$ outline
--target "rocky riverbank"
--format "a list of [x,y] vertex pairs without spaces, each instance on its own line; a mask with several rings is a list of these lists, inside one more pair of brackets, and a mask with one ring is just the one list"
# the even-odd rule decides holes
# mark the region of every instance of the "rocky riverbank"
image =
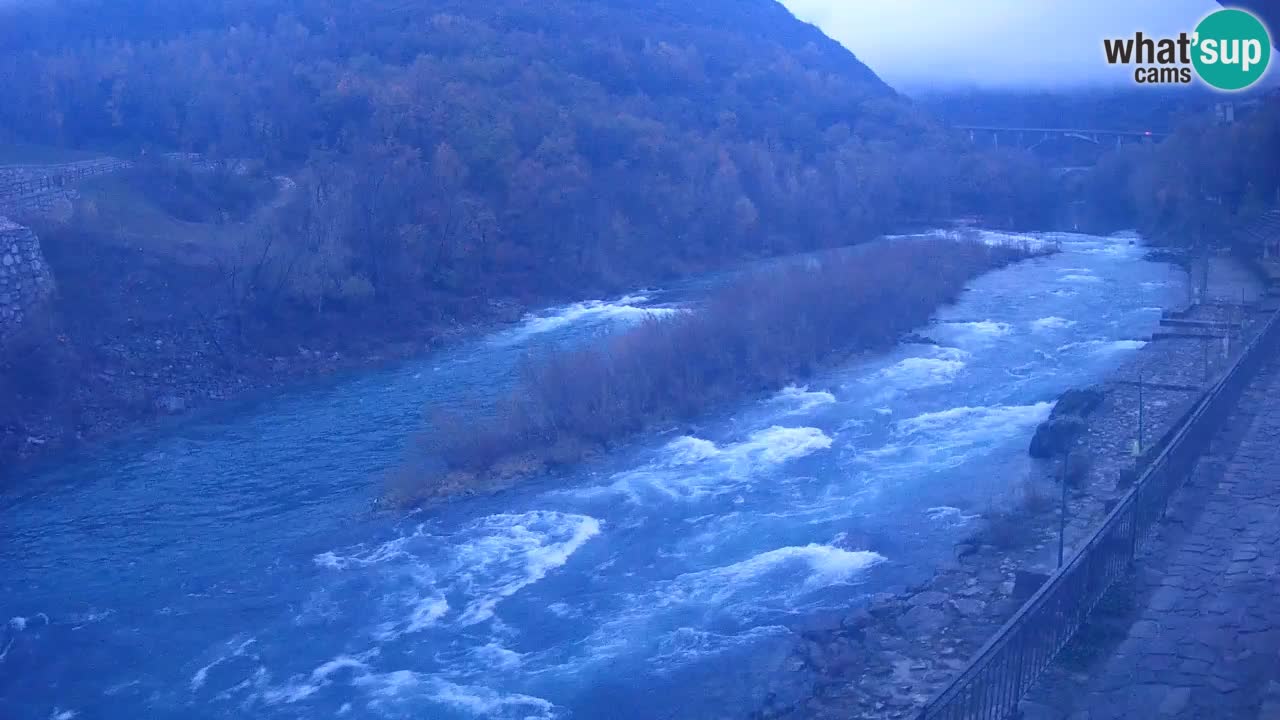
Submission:
[[330,334],[311,343],[295,344],[290,353],[281,348],[229,351],[213,347],[208,330],[188,318],[158,323],[142,317],[115,317],[119,325],[95,338],[85,337],[83,329],[62,325],[57,340],[68,347],[64,355],[71,356],[72,387],[42,406],[23,413],[10,412],[0,425],[0,477],[21,472],[23,467],[56,454],[217,406],[224,402],[311,383],[346,372],[366,370],[402,362],[524,317],[526,306],[515,301],[494,301],[475,306],[465,318],[423,324],[386,333]]
[[[772,677],[769,699],[753,718],[905,718],[913,716],[966,666],[970,657],[1005,623],[1057,565],[1061,461],[1042,461],[1035,476],[1027,478],[1019,495],[998,511],[988,513],[979,531],[955,548],[952,559],[942,564],[930,581],[874,596],[866,607],[805,621],[794,628],[795,643]],[[1239,306],[1239,298],[1256,299],[1260,288],[1248,274],[1226,266],[1216,292],[1197,307],[1165,310],[1175,327],[1162,329],[1097,389],[1104,398],[1087,416],[1068,463],[1068,522],[1064,539],[1068,557],[1081,544],[1129,488],[1141,459],[1134,456],[1141,407],[1144,453],[1154,453],[1164,435],[1178,422],[1204,390],[1256,334],[1266,316],[1259,305]],[[1221,333],[1200,323],[1221,323],[1233,329]]]

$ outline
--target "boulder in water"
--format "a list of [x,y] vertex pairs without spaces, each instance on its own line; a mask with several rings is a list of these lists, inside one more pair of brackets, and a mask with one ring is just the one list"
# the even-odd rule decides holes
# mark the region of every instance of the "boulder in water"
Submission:
[[901,342],[905,344],[921,344],[935,346],[941,345],[937,340],[912,332],[901,337]]
[[1029,446],[1029,453],[1033,458],[1046,459],[1064,454],[1084,431],[1085,423],[1081,418],[1072,416],[1062,416],[1057,418],[1052,417],[1038,426]]
[[1068,451],[1077,438],[1085,431],[1086,424],[1083,418],[1093,412],[1101,403],[1105,396],[1105,392],[1094,389],[1073,389],[1065,392],[1060,396],[1048,419],[1038,426],[1030,444],[1029,453],[1034,458],[1045,459],[1061,455]]
[[1066,415],[1084,418],[1099,406],[1105,397],[1105,392],[1095,389],[1073,389],[1065,391],[1060,397],[1051,413],[1051,417]]

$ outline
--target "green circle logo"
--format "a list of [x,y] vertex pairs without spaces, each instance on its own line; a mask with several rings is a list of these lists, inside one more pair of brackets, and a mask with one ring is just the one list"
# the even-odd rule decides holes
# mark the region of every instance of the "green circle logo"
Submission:
[[1230,91],[1243,89],[1255,83],[1265,72],[1271,56],[1271,42],[1266,28],[1252,13],[1237,9],[1223,9],[1208,15],[1197,26],[1194,38],[1193,63],[1199,76],[1213,88]]

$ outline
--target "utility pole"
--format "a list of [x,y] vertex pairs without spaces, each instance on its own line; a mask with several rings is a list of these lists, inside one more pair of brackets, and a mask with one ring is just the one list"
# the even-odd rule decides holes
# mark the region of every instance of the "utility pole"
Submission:
[[1137,443],[1137,454],[1140,456],[1143,450],[1144,440],[1144,403],[1143,384],[1144,380],[1142,371],[1139,369],[1138,378],[1138,420]]
[[1207,239],[1203,243],[1203,263],[1201,267],[1201,278],[1200,289],[1201,305],[1207,301],[1210,278],[1210,248]]
[[1207,383],[1210,377],[1209,366],[1209,337],[1205,335],[1202,339],[1203,374],[1203,381]]

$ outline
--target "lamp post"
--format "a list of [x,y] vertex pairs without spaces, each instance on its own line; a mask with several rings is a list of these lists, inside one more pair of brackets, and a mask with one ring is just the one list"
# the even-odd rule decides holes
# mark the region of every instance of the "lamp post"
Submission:
[[1057,566],[1060,570],[1064,563],[1065,540],[1065,533],[1067,518],[1067,498],[1068,466],[1070,451],[1070,447],[1064,450],[1062,462],[1061,491],[1060,522],[1060,529],[1058,551],[1058,564]]
[[1203,375],[1203,381],[1207,383],[1210,377],[1209,364],[1209,336],[1203,336],[1202,339]]
[[1144,379],[1141,369],[1138,374],[1138,414],[1137,437],[1137,451],[1140,456],[1143,449],[1144,437],[1144,408],[1143,385]]

